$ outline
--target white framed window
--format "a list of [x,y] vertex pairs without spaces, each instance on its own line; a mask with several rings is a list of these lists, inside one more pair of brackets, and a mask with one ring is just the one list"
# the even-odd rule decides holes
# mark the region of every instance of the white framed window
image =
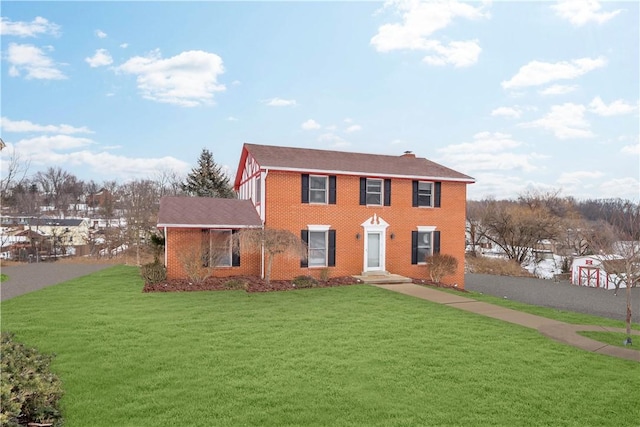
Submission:
[[232,234],[231,230],[209,230],[208,246],[206,249],[205,262],[205,266],[212,267],[227,267],[232,265],[232,241],[231,243]]
[[433,183],[429,182],[419,181],[418,184],[418,206],[428,207],[432,207],[433,199]]
[[426,264],[426,257],[431,256],[433,252],[433,231],[418,231],[417,254],[418,264]]
[[309,178],[309,203],[327,204],[327,198],[328,176],[315,176],[311,175]]
[[366,183],[366,205],[382,205],[383,199],[383,179],[371,179],[367,178]]
[[327,266],[327,260],[328,244],[327,231],[309,231],[308,238],[308,267],[323,267]]

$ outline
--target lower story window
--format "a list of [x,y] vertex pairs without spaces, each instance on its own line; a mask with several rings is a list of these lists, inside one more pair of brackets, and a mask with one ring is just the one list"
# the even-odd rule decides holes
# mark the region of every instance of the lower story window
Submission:
[[418,263],[422,264],[426,262],[426,257],[432,255],[432,232],[418,232],[417,255]]
[[308,237],[308,267],[319,266],[327,266],[327,231],[310,231]]
[[231,230],[210,230],[208,242],[205,242],[204,253],[204,265],[210,267],[223,267],[232,265],[232,255]]

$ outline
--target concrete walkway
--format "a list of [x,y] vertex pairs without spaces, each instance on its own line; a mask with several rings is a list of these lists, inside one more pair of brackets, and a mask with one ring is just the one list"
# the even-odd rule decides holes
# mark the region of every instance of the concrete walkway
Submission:
[[[575,325],[502,307],[411,283],[402,283],[400,284],[373,284],[373,286],[408,295],[446,305],[477,314],[483,315],[537,330],[544,335],[557,341],[574,346],[581,349],[607,355],[640,362],[640,351],[628,348],[612,346],[580,335],[576,332],[584,331],[625,332],[625,329],[604,327],[595,325]],[[633,335],[640,335],[640,331],[632,330]]]

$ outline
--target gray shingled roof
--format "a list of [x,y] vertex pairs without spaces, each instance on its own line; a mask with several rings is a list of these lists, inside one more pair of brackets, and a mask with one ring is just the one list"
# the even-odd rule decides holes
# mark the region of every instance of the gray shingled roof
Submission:
[[397,156],[359,153],[313,149],[249,144],[243,145],[262,168],[278,170],[313,171],[330,172],[340,174],[399,177],[413,177],[470,182],[475,182],[474,178],[456,171],[424,158],[408,156]]
[[210,227],[237,228],[260,227],[262,223],[256,210],[250,200],[228,199],[201,197],[161,197],[158,218],[158,227],[180,227],[195,228]]

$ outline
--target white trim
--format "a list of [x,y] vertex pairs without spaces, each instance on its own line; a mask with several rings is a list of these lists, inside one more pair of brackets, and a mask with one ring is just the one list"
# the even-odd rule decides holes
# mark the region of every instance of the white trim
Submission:
[[419,233],[420,232],[431,232],[435,231],[437,227],[435,226],[418,226],[416,227]]
[[330,227],[330,225],[322,225],[309,224],[307,227],[308,231],[318,232],[322,232],[329,231]]
[[[364,230],[364,235],[363,242],[364,246],[363,251],[363,272],[372,271],[386,271],[386,230],[390,225],[383,219],[374,214],[373,216],[369,218],[361,224]],[[375,268],[368,268],[368,264],[367,260],[368,254],[368,245],[369,233],[375,233],[380,235],[379,244],[379,266]]]
[[325,175],[339,175],[362,176],[367,176],[385,178],[394,178],[413,179],[427,181],[433,180],[434,181],[448,181],[459,182],[474,183],[476,182],[474,178],[459,178],[430,176],[412,175],[390,174],[382,174],[378,172],[351,171],[331,170],[327,170],[309,169],[267,166],[272,170],[291,172],[296,172]]

